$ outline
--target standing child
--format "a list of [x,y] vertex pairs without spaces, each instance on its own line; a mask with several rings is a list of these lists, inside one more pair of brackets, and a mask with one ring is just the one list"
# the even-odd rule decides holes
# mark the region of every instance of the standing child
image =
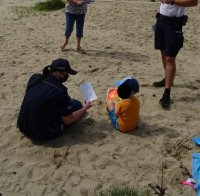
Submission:
[[139,90],[139,85],[137,80],[133,78],[127,80],[121,84],[118,88],[117,93],[118,91],[118,96],[122,99],[118,102],[113,100],[107,100],[107,108],[109,116],[115,129],[116,129],[122,132],[129,132],[133,131],[136,127],[139,117],[140,104],[139,100],[135,95]]
[[75,21],[76,21],[76,28],[77,46],[77,51],[81,52],[85,52],[84,51],[81,47],[81,39],[83,36],[83,31],[84,25],[85,15],[87,11],[87,5],[88,1],[84,0],[67,0],[65,8],[66,21],[65,40],[65,41],[61,47],[61,51],[64,51],[65,46],[67,45],[72,32],[73,32],[73,29]]

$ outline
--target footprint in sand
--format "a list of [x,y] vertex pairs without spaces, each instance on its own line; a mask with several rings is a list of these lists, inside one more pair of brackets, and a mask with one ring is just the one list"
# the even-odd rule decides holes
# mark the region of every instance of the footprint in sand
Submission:
[[100,68],[96,68],[89,71],[91,73],[97,72],[99,69]]
[[191,144],[191,141],[187,138],[185,138],[181,140],[178,140],[174,143],[169,142],[169,141],[164,144],[164,146],[165,150],[164,148],[165,153],[169,155],[177,160],[179,160],[183,157],[182,156],[188,153],[188,151],[192,150],[193,148]]

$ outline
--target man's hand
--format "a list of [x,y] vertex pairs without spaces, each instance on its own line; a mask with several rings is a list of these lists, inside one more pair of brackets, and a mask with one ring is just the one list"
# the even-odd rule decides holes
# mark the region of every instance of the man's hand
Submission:
[[92,103],[90,102],[85,102],[85,105],[83,106],[85,109],[86,110],[90,108],[91,106],[92,108]]

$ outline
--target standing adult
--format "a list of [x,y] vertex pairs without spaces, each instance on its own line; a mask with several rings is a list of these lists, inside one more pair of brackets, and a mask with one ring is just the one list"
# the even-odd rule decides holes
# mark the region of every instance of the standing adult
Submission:
[[160,13],[156,14],[157,20],[155,28],[155,49],[159,49],[161,51],[161,55],[163,66],[165,73],[165,78],[158,82],[154,82],[153,85],[155,87],[165,87],[165,89],[162,98],[160,99],[160,103],[164,109],[170,107],[170,92],[173,85],[176,69],[176,57],[179,51],[183,46],[184,39],[182,29],[183,25],[185,25],[187,21],[187,17],[185,14],[185,7],[190,7],[198,5],[198,0],[160,0],[161,2],[160,9]]
[[76,22],[76,29],[77,47],[77,51],[79,51],[84,52],[84,51],[81,47],[81,39],[83,36],[83,32],[85,17],[87,10],[87,2],[84,0],[67,0],[65,8],[66,21],[65,40],[62,46],[61,47],[61,51],[63,51],[66,45],[67,45],[72,32],[73,32],[74,23]]
[[30,79],[28,83],[25,95],[23,100],[19,114],[17,123],[20,131],[29,138],[37,140],[47,140],[52,139],[62,134],[65,129],[70,125],[77,121],[85,114],[87,109],[88,109],[92,106],[91,103],[86,103],[83,107],[80,101],[71,98],[68,94],[67,89],[62,83],[67,81],[69,75],[75,75],[78,71],[73,70],[67,60],[59,58],[53,61],[51,65],[47,66],[43,69],[43,74],[34,74]]

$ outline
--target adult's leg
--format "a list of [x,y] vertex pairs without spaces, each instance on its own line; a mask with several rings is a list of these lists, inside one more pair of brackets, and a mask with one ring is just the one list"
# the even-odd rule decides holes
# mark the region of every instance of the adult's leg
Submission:
[[164,71],[165,73],[167,61],[166,60],[165,51],[163,50],[160,51],[161,53],[162,62]]
[[61,47],[61,51],[63,51],[66,45],[67,45],[72,32],[73,32],[73,29],[75,21],[75,16],[74,14],[66,13],[66,23],[65,36],[65,40],[62,46]]
[[[165,51],[164,50],[160,50],[161,54],[162,63],[163,65],[164,73],[165,75],[166,64],[166,60]],[[163,78],[163,79],[157,82],[154,82],[153,85],[155,87],[164,87],[165,85],[165,78]]]
[[175,57],[172,57],[166,56],[166,60],[165,75],[165,88],[171,89],[170,88],[172,87],[175,75],[176,69]]
[[161,104],[163,108],[168,108],[170,105],[170,95],[171,87],[173,86],[173,82],[175,77],[176,67],[176,57],[183,45],[183,39],[184,41],[182,30],[182,26],[180,25],[175,24],[171,25],[172,24],[166,24],[165,27],[165,38],[166,42],[165,55],[166,64],[165,71],[165,90],[163,96],[160,100],[160,104]]
[[76,30],[77,44],[77,49],[80,50],[81,48],[81,39],[83,36],[83,31],[85,18],[85,14],[80,14],[76,16]]
[[170,99],[171,87],[173,86],[174,76],[175,78],[176,66],[175,59],[177,58],[173,57],[166,56],[166,60],[165,75],[165,90],[161,99],[160,100],[160,104],[161,104],[163,108],[168,108],[170,104]]
[[81,38],[77,37],[77,50],[80,50],[81,48]]
[[[165,73],[166,62],[165,55],[165,46],[166,48],[165,42],[164,25],[161,19],[158,18],[156,23],[155,30],[155,35],[154,39],[155,49],[156,49],[160,50],[161,54],[162,64],[163,64],[164,72]],[[155,87],[164,87],[165,85],[165,78],[160,81],[156,82],[153,83],[154,88]]]

